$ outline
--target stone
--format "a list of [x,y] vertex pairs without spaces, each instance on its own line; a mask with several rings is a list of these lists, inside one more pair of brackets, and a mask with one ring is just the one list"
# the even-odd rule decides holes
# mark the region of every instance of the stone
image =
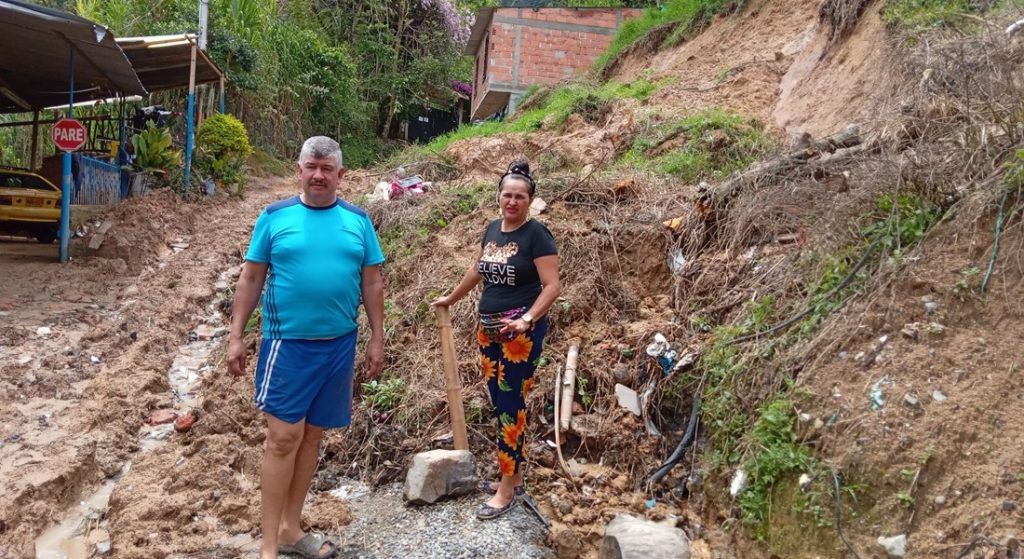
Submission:
[[601,425],[601,418],[594,414],[585,414],[583,415],[573,415],[570,422],[570,431],[581,438],[588,439],[595,439],[598,437]]
[[934,497],[934,503],[939,506],[941,506],[945,504],[947,499],[945,495],[938,495]]
[[924,302],[924,306],[927,313],[931,314],[936,312],[940,307],[939,303],[932,301]]
[[100,226],[97,230],[98,234],[105,235],[114,226],[114,222],[110,220],[105,220]]
[[893,557],[904,557],[906,553],[907,537],[905,534],[900,534],[892,537],[879,537],[877,540],[878,545],[884,548],[888,556]]
[[471,453],[467,450],[453,450],[437,449],[417,454],[413,457],[412,464],[407,473],[404,491],[406,502],[413,504],[432,504],[443,498],[468,494],[476,490],[478,479],[475,462]]
[[935,390],[932,394],[933,401],[940,403],[944,402],[949,398],[943,392],[939,390]]
[[98,250],[102,245],[105,239],[105,235],[97,233],[92,236],[88,244],[88,248],[91,250]]
[[177,419],[178,415],[174,410],[168,409],[154,410],[148,418],[147,423],[151,425],[160,425],[172,423]]
[[176,432],[183,433],[188,432],[193,427],[197,420],[197,418],[194,414],[190,413],[188,414],[179,416],[174,422],[174,428]]
[[912,407],[916,407],[919,403],[919,398],[915,395],[910,393],[906,393],[904,397],[904,402],[908,405]]
[[1002,504],[1002,509],[1004,512],[1011,513],[1016,509],[1016,505],[1014,501],[1010,500],[1005,500]]
[[196,337],[200,340],[209,340],[226,335],[228,333],[228,329],[224,327],[215,327],[205,324],[200,324],[195,330]]
[[535,197],[531,203],[529,209],[531,217],[535,217],[539,215],[544,212],[547,208],[547,202],[539,197]]
[[36,333],[37,336],[47,336],[51,334],[51,328],[46,326],[42,326],[42,327],[37,328]]
[[624,514],[619,514],[606,526],[600,549],[599,559],[690,559],[690,542],[683,530],[652,522]]
[[621,384],[616,384],[614,387],[619,406],[629,411],[638,417],[641,416],[641,409],[637,392]]

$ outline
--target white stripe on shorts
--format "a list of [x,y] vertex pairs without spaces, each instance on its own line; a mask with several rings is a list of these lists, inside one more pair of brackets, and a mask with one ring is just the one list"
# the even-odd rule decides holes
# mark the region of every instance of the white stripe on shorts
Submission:
[[278,339],[272,342],[267,361],[267,367],[265,373],[264,380],[256,399],[257,405],[262,409],[265,403],[268,392],[272,374],[282,340]]

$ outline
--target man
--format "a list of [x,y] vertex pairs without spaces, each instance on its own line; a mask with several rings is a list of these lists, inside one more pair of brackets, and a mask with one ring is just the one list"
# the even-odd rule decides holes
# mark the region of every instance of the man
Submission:
[[344,174],[339,143],[324,136],[308,138],[301,149],[298,165],[302,194],[269,205],[257,219],[246,259],[236,287],[228,351],[229,373],[243,376],[246,366],[244,330],[266,284],[263,306],[263,335],[255,377],[255,403],[264,414],[268,427],[261,475],[262,559],[274,559],[283,551],[311,558],[332,557],[338,550],[337,543],[313,534],[303,534],[300,525],[301,512],[318,460],[323,429],[345,427],[350,425],[358,307],[361,297],[372,333],[365,351],[365,374],[370,379],[379,373],[383,360],[383,282],[379,266],[384,260],[376,234],[366,212],[338,198],[336,190]]

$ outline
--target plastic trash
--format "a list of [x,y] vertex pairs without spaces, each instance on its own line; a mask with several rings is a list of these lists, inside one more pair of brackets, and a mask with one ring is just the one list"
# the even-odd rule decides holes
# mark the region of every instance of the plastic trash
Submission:
[[870,395],[871,409],[876,411],[881,409],[885,406],[883,391],[884,384],[893,385],[892,381],[889,380],[887,374],[873,384],[871,390]]

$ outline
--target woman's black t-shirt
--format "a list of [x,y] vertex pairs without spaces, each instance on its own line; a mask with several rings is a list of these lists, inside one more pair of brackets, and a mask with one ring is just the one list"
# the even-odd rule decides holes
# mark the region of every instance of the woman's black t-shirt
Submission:
[[495,313],[521,307],[530,307],[539,295],[542,289],[539,274],[534,263],[535,258],[558,254],[552,233],[541,223],[531,219],[514,231],[506,233],[501,231],[502,218],[488,224],[481,244],[483,251],[481,259],[477,262],[477,269],[483,279],[483,290],[479,307],[480,313]]

